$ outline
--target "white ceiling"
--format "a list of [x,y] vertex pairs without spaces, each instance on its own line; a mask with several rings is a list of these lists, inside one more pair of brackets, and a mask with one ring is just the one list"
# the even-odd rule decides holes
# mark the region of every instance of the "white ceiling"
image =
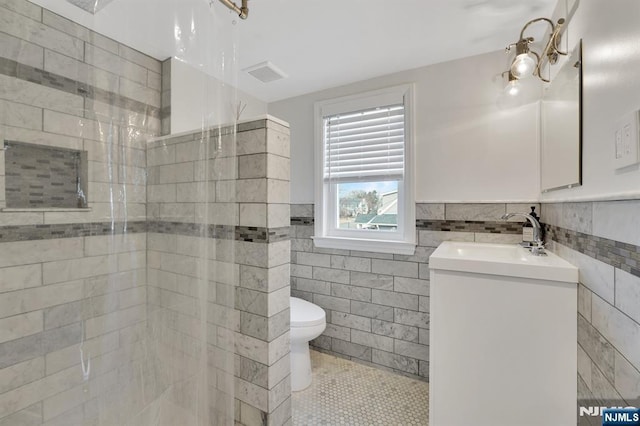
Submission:
[[[36,3],[159,59],[173,56],[205,69],[210,73],[265,101],[274,101],[399,71],[502,49],[518,38],[520,30],[527,20],[541,16],[551,16],[558,0],[249,0],[250,15],[246,22],[238,19],[216,0],[209,7],[209,0],[116,0],[109,3],[94,16],[62,0],[31,0]],[[268,60],[288,74],[288,78],[265,84],[240,70]]]

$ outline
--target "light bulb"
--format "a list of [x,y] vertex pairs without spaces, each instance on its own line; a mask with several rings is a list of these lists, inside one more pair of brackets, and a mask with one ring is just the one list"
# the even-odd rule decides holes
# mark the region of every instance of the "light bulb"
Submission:
[[512,80],[511,79],[505,88],[505,92],[509,95],[512,96],[516,96],[519,94],[520,90],[520,85],[517,80]]
[[519,79],[528,77],[532,75],[535,65],[535,61],[530,55],[526,53],[522,53],[517,56],[513,62],[511,66],[511,72],[513,76]]

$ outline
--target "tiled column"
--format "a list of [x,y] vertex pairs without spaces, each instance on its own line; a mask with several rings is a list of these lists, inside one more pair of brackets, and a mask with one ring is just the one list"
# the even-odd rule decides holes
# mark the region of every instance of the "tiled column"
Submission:
[[237,199],[239,206],[239,224],[236,243],[235,260],[239,265],[240,275],[239,285],[236,290],[236,307],[240,312],[240,331],[236,336],[236,389],[237,407],[236,421],[246,425],[282,425],[291,423],[291,401],[289,341],[290,253],[289,228],[289,128],[275,121],[269,119],[239,125],[237,139],[238,168]]

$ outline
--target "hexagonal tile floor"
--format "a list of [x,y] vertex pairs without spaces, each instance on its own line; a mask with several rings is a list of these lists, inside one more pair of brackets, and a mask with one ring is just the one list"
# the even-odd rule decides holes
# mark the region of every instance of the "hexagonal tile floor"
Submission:
[[293,426],[315,426],[324,425],[329,426],[346,425],[350,426],[377,425],[419,426],[428,425],[428,383],[325,354],[311,350],[311,357],[313,373],[313,381],[310,387],[300,392],[294,392],[292,397],[293,409]]

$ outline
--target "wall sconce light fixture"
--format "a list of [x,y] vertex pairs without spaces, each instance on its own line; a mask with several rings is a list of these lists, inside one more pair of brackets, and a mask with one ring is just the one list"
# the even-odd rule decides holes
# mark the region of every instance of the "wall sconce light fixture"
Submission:
[[505,93],[511,96],[517,96],[520,91],[520,84],[517,78],[513,74],[511,70],[509,70],[502,73],[503,78],[508,73],[508,81],[504,89]]
[[[567,52],[563,52],[559,49],[559,45],[562,31],[566,20],[560,18],[555,25],[550,19],[542,17],[527,22],[521,31],[519,40],[507,46],[506,50],[509,54],[514,46],[517,53],[510,67],[510,78],[519,79],[533,75],[545,82],[551,82],[540,74],[546,60],[551,64],[556,64],[559,55],[567,55]],[[543,51],[540,55],[529,47],[534,41],[534,37],[525,37],[524,33],[530,25],[543,21],[548,23],[551,28],[549,39]]]

